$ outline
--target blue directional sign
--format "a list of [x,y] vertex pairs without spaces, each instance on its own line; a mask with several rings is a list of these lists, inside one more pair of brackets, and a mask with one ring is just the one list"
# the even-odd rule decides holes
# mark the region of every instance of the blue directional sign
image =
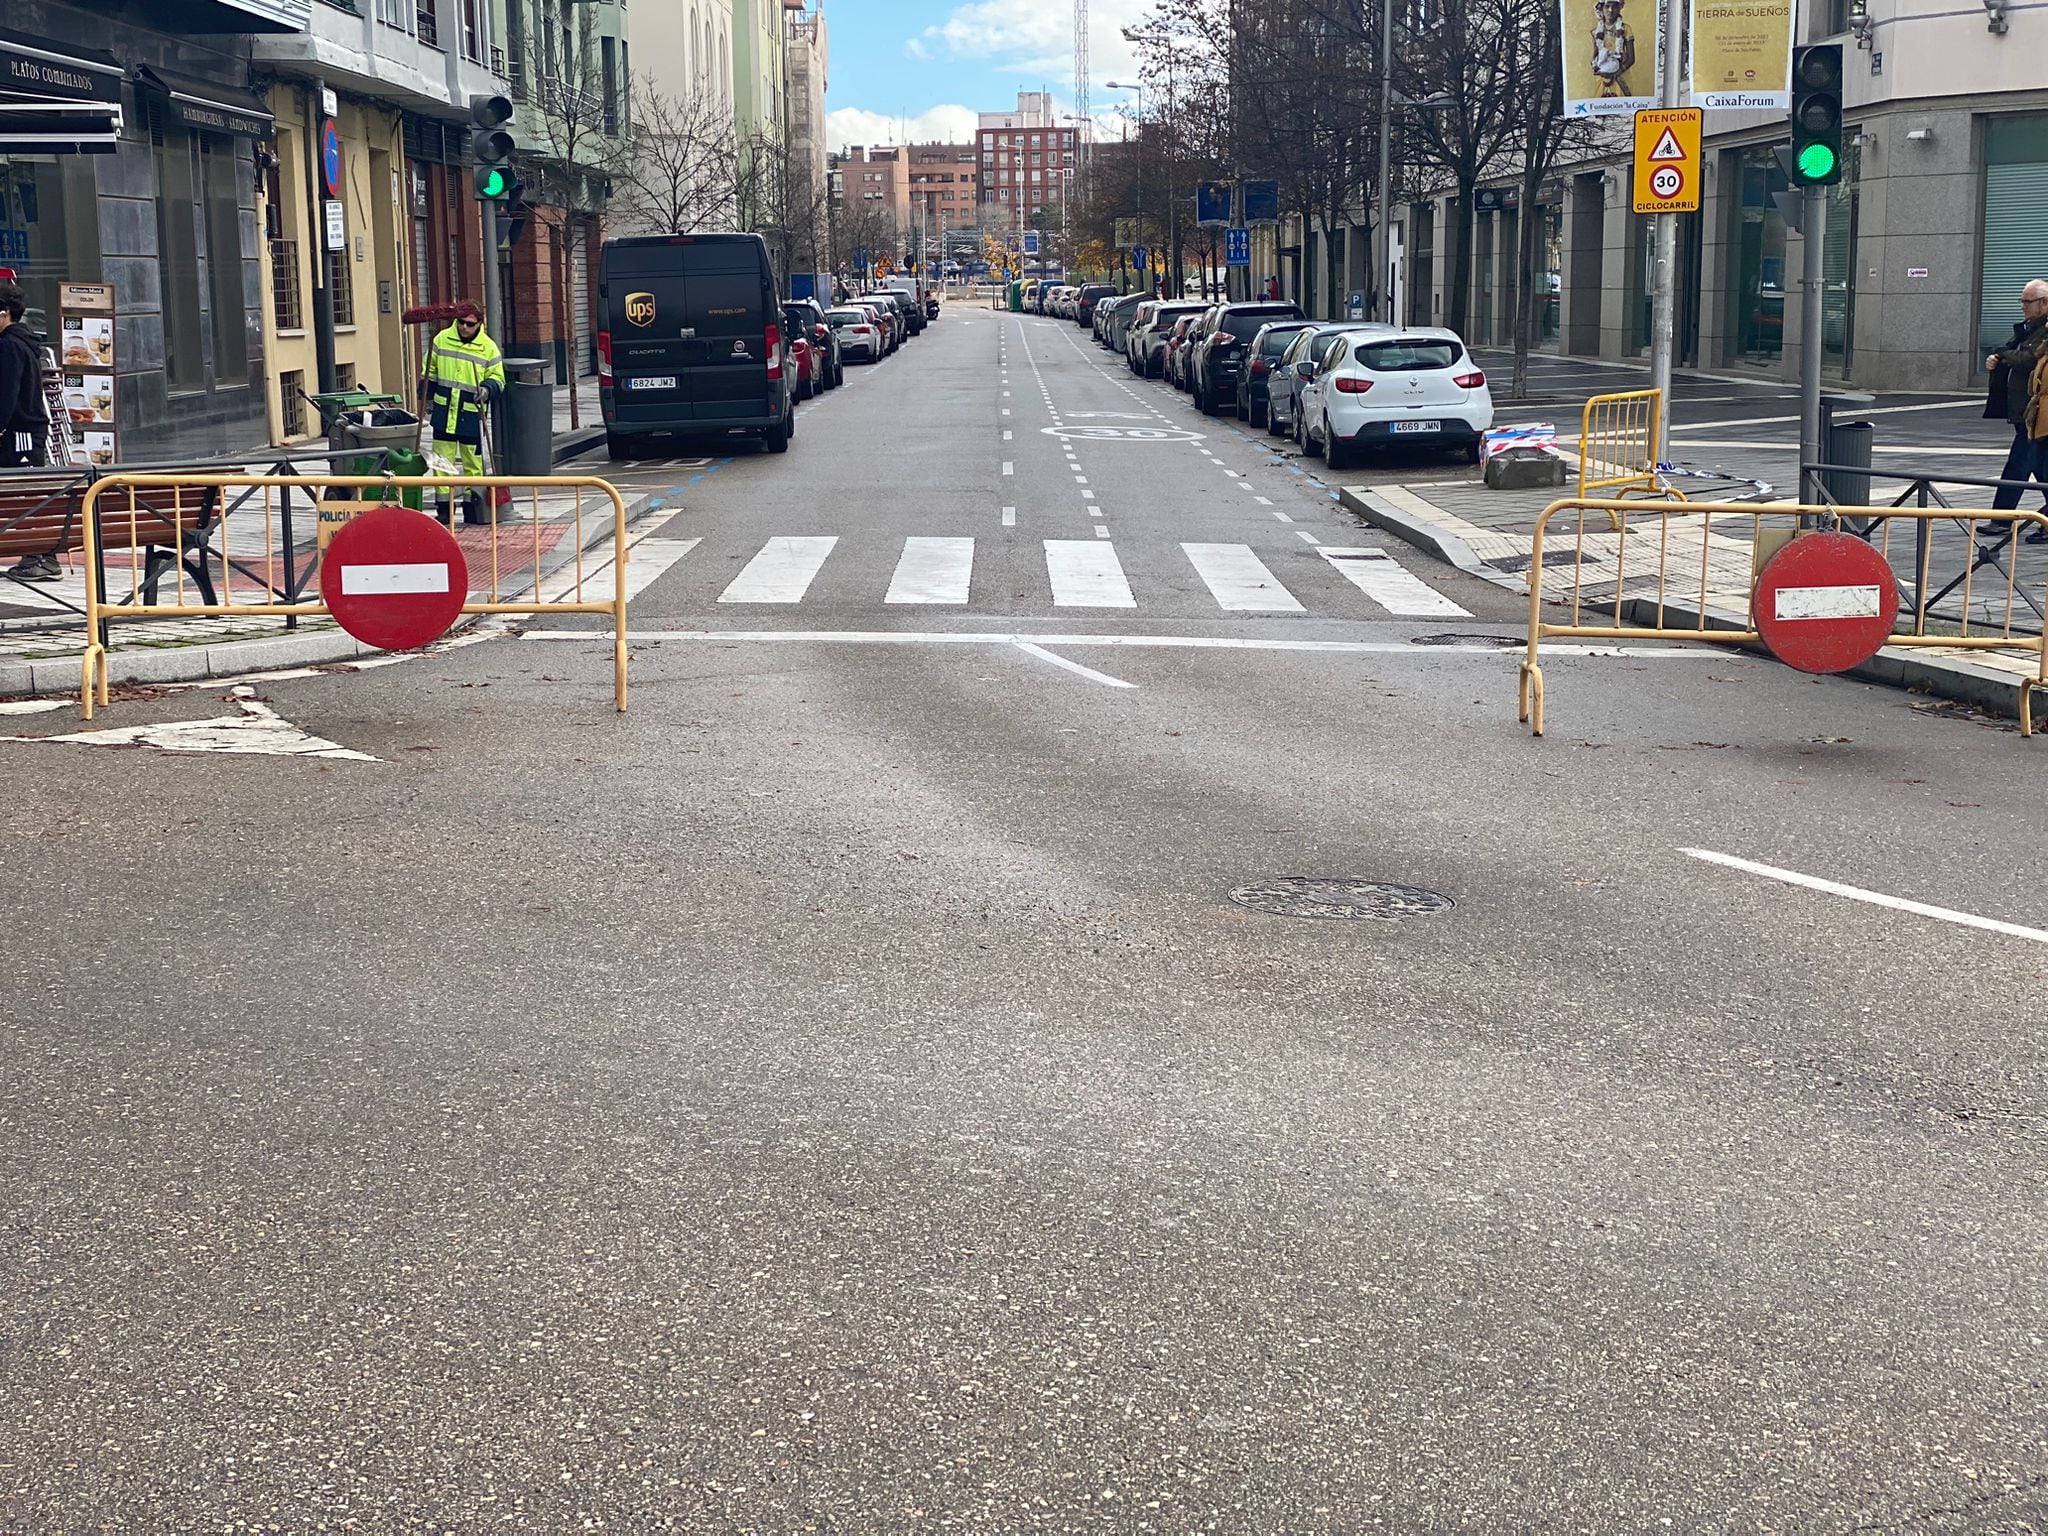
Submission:
[[1279,222],[1279,185],[1277,181],[1246,181],[1243,185],[1243,215],[1247,224],[1275,223]]
[[1140,245],[1132,248],[1131,255],[1131,262],[1134,269],[1141,270],[1146,269],[1148,252],[1146,247]]
[[1035,231],[1026,231],[1022,237],[1022,246],[1023,254],[1030,256],[1037,256],[1040,252],[1040,234]]
[[1202,225],[1226,225],[1231,218],[1232,186],[1227,182],[1203,182],[1196,188],[1197,222]]
[[1234,267],[1250,266],[1250,231],[1246,229],[1231,228],[1226,231],[1226,265]]

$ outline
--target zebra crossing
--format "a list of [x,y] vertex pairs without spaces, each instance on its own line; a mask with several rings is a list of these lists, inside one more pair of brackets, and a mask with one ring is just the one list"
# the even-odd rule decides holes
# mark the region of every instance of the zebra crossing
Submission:
[[[1222,613],[1305,616],[1311,607],[1268,563],[1307,556],[1354,588],[1367,602],[1327,617],[1469,618],[1469,611],[1428,585],[1383,548],[1317,548],[1266,556],[1245,543],[1185,542],[1177,546],[1182,563],[1166,576],[1174,590],[1194,590],[1184,579],[1191,571]],[[787,607],[803,604],[834,560],[865,565],[869,557],[893,553],[863,545],[856,536],[768,536],[717,594],[717,603],[738,607]],[[1131,610],[1141,606],[1115,541],[1100,527],[1092,539],[1044,538],[1037,549],[1054,609]],[[914,536],[901,539],[881,602],[894,607],[962,608],[971,603],[979,541],[973,536]],[[701,541],[664,541],[660,550],[635,551],[633,589],[638,590],[691,552]]]

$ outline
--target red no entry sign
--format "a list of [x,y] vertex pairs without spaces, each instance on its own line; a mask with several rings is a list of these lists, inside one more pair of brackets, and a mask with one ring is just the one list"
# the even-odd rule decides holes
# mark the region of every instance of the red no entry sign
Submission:
[[1792,667],[1812,673],[1837,673],[1855,666],[1873,656],[1890,636],[1900,603],[1895,578],[1886,560],[1867,543],[1843,533],[1817,533],[1795,538],[1768,561],[1759,575],[1752,596],[1752,623],[1774,656]]
[[322,562],[320,591],[342,629],[365,644],[389,651],[425,646],[445,633],[458,615],[469,591],[466,561],[452,533],[433,518],[407,508],[387,505],[368,509],[334,534]]

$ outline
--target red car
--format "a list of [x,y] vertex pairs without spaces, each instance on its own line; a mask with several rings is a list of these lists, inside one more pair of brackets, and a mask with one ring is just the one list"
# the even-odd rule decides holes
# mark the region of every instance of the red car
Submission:
[[794,400],[800,401],[812,398],[818,391],[818,377],[815,348],[804,336],[796,335],[789,339],[788,348],[795,384],[792,392]]

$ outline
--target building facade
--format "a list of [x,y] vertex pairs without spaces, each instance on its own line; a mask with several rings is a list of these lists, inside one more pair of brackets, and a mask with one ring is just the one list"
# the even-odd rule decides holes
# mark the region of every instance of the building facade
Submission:
[[[2048,55],[2048,10],[1996,2],[1966,13],[1930,0],[1837,0],[1820,8],[1804,41],[1840,41],[1845,55],[1846,178],[1827,195],[1822,329],[1824,374],[1858,388],[1911,391],[1971,389],[1982,383],[1982,354],[2011,331],[2023,282],[2048,273],[2048,108],[2038,62]],[[1542,220],[1537,294],[1542,344],[1563,354],[1623,360],[1649,356],[1653,224],[1632,214],[1631,164],[1626,144],[1559,169],[1528,212],[1511,186],[1483,186],[1476,201],[1465,325],[1476,344],[1508,344],[1517,300],[1517,241],[1524,216]],[[1783,219],[1771,196],[1786,186],[1772,151],[1789,137],[1784,113],[1714,112],[1708,116],[1702,211],[1681,218],[1676,355],[1681,366],[1793,380],[1800,366],[1802,238]],[[1448,197],[1414,198],[1396,216],[1404,313],[1413,323],[1448,320],[1458,219]]]
[[[264,275],[259,253],[265,206],[257,172],[274,139],[274,119],[252,86],[251,35],[288,32],[303,24],[307,0],[202,0],[179,8],[176,31],[142,25],[100,7],[49,0],[14,0],[0,26],[0,99],[17,106],[57,105],[79,116],[78,139],[44,143],[26,135],[0,139],[0,265],[22,283],[30,304],[29,323],[48,334],[63,363],[102,364],[110,393],[79,403],[80,447],[107,461],[181,460],[239,452],[265,442]],[[58,288],[66,284],[106,285],[115,309],[105,357],[68,357]]]
[[793,271],[819,272],[827,266],[830,237],[825,212],[828,208],[830,164],[826,110],[830,49],[822,5],[810,11],[790,10],[787,14],[788,34],[785,45],[785,101],[787,105],[787,164],[794,191],[789,201],[804,213],[793,233],[798,237],[791,258]]
[[950,235],[975,227],[979,212],[979,157],[977,144],[926,143],[908,146],[906,172],[914,260],[943,259]]
[[1076,128],[1056,124],[1049,97],[1041,93],[1020,93],[1017,113],[981,114],[976,141],[979,201],[997,211],[999,223],[1015,238],[1030,228],[1063,227],[1069,200],[1073,193],[1079,148]]
[[[620,233],[664,232],[672,227],[730,227],[734,219],[731,164],[737,143],[732,62],[733,0],[688,0],[680,5],[639,4],[626,7],[625,47],[631,57],[635,152],[641,159],[640,178],[654,193],[612,220]],[[694,186],[676,187],[677,177],[694,178]]]

